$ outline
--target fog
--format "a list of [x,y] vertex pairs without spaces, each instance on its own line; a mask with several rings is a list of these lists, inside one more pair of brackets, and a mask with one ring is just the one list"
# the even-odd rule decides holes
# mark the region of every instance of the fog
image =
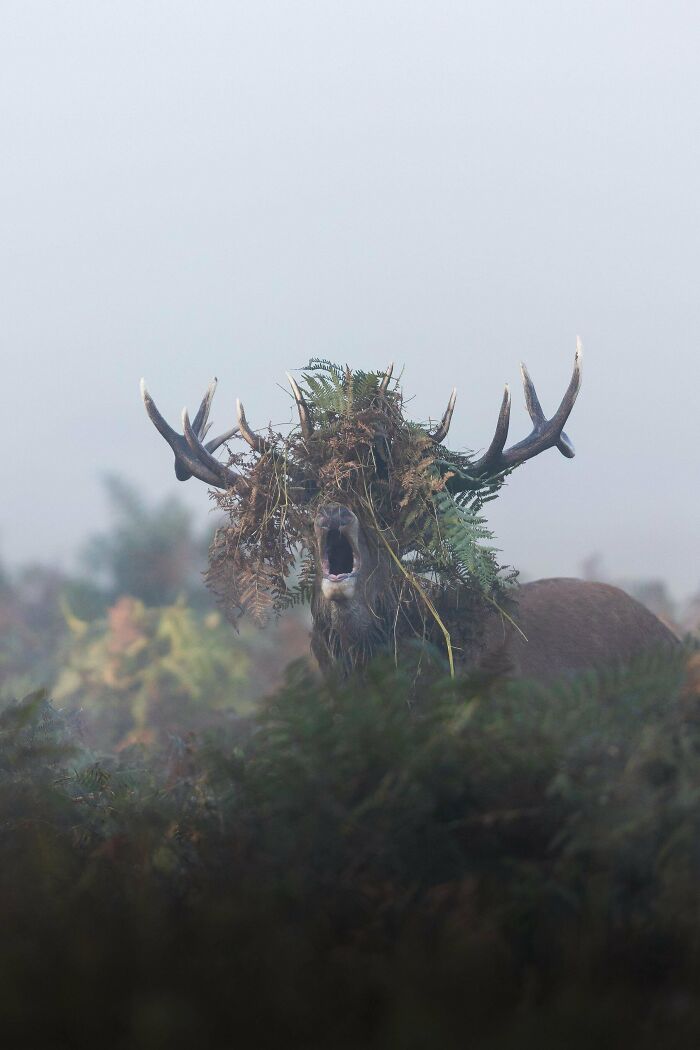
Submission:
[[176,482],[170,453],[145,416],[137,388],[142,374],[162,411],[176,423],[183,404],[194,408],[212,374],[220,379],[213,417],[216,430],[232,425],[238,395],[253,426],[292,420],[283,374],[318,355],[367,369],[401,365],[413,419],[440,418],[453,384],[459,388],[451,439],[455,447],[483,448],[491,438],[505,380],[514,392],[513,440],[529,429],[518,380],[519,360],[526,360],[546,411],[554,409],[569,379],[577,334],[584,344],[584,386],[567,429],[578,451],[572,462],[552,450],[516,473],[489,513],[506,561],[537,575],[575,574],[585,556],[599,551],[615,577],[662,576],[683,596],[697,590],[700,495],[697,482],[700,221],[699,10],[695,3],[592,3],[240,2],[4,2],[0,14],[0,255],[3,448],[0,556],[9,563],[36,558],[66,564],[83,538],[106,520],[101,475],[118,471],[156,497],[177,491],[204,520],[210,506],[203,484]]

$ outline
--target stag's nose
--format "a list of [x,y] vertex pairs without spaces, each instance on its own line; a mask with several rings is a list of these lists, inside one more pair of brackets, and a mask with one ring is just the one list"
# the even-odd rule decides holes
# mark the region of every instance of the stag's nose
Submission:
[[335,504],[329,504],[319,506],[315,520],[315,527],[321,529],[335,529],[342,530],[350,525],[357,520],[353,512],[344,506]]

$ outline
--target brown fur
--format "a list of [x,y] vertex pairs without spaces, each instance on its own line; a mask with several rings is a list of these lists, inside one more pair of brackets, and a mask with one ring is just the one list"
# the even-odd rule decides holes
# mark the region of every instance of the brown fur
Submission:
[[[432,586],[431,599],[450,635],[457,671],[475,670],[545,680],[587,670],[626,665],[641,652],[679,644],[675,634],[644,606],[617,587],[570,578],[552,578],[513,587],[501,601],[503,611],[487,603],[477,590]],[[406,586],[389,558],[378,547],[372,530],[361,526],[356,537],[361,564],[354,595],[346,601],[329,601],[323,596],[319,583],[322,571],[318,547],[317,583],[312,601],[312,650],[322,668],[347,674],[363,668],[377,654],[388,649],[400,660],[405,646],[422,638],[445,651],[444,637],[414,588]]]
[[678,644],[678,639],[655,615],[620,589],[607,584],[587,582],[571,578],[551,578],[523,585],[518,589],[516,620],[522,634],[510,623],[495,613],[489,617],[485,627],[481,665],[486,668],[500,669],[515,675],[545,680],[591,668],[622,666],[644,651]]

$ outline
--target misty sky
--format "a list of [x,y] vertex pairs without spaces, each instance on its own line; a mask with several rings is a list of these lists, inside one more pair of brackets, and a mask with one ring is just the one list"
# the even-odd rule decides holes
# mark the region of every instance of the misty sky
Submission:
[[700,489],[697,472],[700,314],[700,7],[695,2],[332,2],[136,2],[3,0],[0,6],[0,397],[4,425],[0,546],[2,560],[53,559],[65,565],[82,538],[107,520],[101,475],[117,470],[157,497],[175,491],[205,519],[209,506],[205,485],[175,481],[170,453],[145,416],[137,389],[142,374],[164,413],[177,422],[182,405],[194,408],[213,373],[220,379],[213,417],[216,430],[232,425],[238,395],[254,427],[292,419],[283,373],[321,355],[367,369],[402,364],[412,418],[440,417],[453,384],[460,391],[451,436],[454,447],[488,445],[506,379],[514,394],[513,441],[529,429],[518,381],[518,361],[526,359],[546,411],[554,409],[569,379],[577,333],[585,346],[583,389],[567,429],[579,453],[571,462],[552,450],[516,473],[489,514],[507,561],[535,575],[575,574],[585,556],[601,551],[613,576],[665,576],[681,596],[699,588]]

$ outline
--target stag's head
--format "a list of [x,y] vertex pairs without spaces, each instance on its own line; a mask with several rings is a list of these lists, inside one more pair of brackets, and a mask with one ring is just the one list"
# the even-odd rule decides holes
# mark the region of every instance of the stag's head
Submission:
[[[314,621],[313,648],[322,665],[339,664],[347,669],[363,663],[379,648],[413,636],[434,638],[452,651],[444,610],[480,598],[491,600],[503,583],[479,510],[513,468],[554,446],[570,458],[575,450],[563,430],[580,386],[580,350],[577,346],[573,375],[561,404],[551,419],[546,418],[527,370],[522,366],[525,400],[534,427],[526,438],[506,449],[510,415],[510,394],[506,386],[492,442],[481,456],[452,452],[444,446],[455,407],[455,389],[439,424],[434,429],[411,422],[404,417],[402,391],[391,366],[383,373],[352,372],[324,362],[312,362],[299,381],[289,377],[299,423],[286,435],[252,430],[238,401],[236,426],[212,440],[205,440],[216,381],[212,381],[193,420],[183,409],[181,434],[164,420],[142,383],[147,414],[175,453],[175,472],[180,481],[195,476],[215,490],[215,499],[229,520],[218,529],[211,548],[208,581],[232,620],[248,611],[259,621],[291,604],[309,597]],[[213,454],[224,444],[230,452],[224,463]],[[243,440],[242,451],[233,451],[227,443],[235,437]]]

